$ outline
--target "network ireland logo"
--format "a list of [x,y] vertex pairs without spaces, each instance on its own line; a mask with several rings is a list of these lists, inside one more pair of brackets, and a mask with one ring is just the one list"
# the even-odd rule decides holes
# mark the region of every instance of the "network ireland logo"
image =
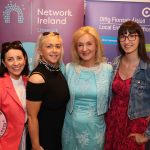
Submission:
[[24,6],[22,6],[22,10],[20,6],[16,5],[16,3],[13,4],[13,2],[11,0],[9,4],[6,5],[8,6],[5,6],[5,10],[3,12],[3,18],[5,23],[12,23],[10,22],[14,19],[11,19],[11,14],[15,12],[16,14],[17,12],[17,18],[16,18],[18,23],[23,23],[24,21],[23,11],[22,11],[24,8]]

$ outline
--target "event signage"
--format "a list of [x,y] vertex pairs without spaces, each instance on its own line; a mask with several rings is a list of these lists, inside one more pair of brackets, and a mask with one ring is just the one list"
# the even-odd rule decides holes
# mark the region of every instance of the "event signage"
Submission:
[[86,25],[94,26],[98,31],[102,40],[104,47],[105,53],[110,62],[113,58],[119,54],[117,50],[117,35],[118,29],[122,23],[128,20],[132,20],[138,23],[142,26],[145,35],[146,41],[146,46],[148,54],[150,54],[150,3],[146,2],[129,2],[103,1],[91,0],[87,0],[86,5],[85,24]]
[[60,33],[63,39],[63,40],[65,55],[64,61],[66,62],[70,61],[70,51],[72,35],[75,30],[80,27],[83,26],[84,14],[84,1],[82,0],[75,0],[77,1],[69,0],[62,0],[64,1],[56,0],[44,0],[40,1],[34,0],[1,0],[0,3],[0,32],[1,34],[0,39],[0,43],[7,41],[11,41],[18,40],[22,41],[24,46],[27,51],[29,58],[30,63],[32,63],[35,46],[35,43],[39,35],[43,32],[49,32],[53,31],[58,32]]

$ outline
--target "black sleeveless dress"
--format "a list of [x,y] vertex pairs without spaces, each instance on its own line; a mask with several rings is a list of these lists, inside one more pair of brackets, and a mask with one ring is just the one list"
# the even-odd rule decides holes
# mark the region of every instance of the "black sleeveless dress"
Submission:
[[[44,149],[45,150],[60,150],[62,149],[61,140],[61,134],[65,115],[66,107],[66,105],[69,99],[69,91],[67,83],[61,71],[51,71],[46,68],[43,64],[39,64],[32,72],[31,75],[37,73],[41,75],[45,81],[45,83],[38,84],[34,84],[28,81],[27,86],[27,99],[31,101],[42,101],[42,104],[40,110],[38,114],[39,128],[39,136],[40,144]],[[27,141],[27,149],[30,150],[29,146]]]

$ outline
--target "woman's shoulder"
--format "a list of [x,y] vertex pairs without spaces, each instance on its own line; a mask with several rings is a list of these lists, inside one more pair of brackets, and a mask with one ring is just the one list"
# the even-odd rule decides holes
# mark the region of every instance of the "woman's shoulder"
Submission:
[[70,62],[66,64],[66,70],[74,70],[76,67],[78,65],[72,62]]
[[34,83],[43,83],[44,81],[43,76],[43,72],[40,66],[41,65],[39,65],[35,67],[30,74],[28,78],[28,81]]
[[38,64],[31,72],[31,74],[35,72],[40,71],[40,73],[43,69],[42,65],[40,64]]
[[146,63],[145,64],[145,71],[147,79],[150,81],[150,63],[148,62]]
[[70,62],[66,64],[66,67],[74,67],[78,64],[72,63],[74,62]]
[[5,90],[6,91],[7,88],[5,87],[8,87],[12,84],[9,74],[5,73],[4,76],[5,77],[0,77],[0,91],[3,91],[2,93],[3,95]]
[[147,65],[148,70],[150,70],[150,62],[148,62]]
[[2,88],[5,84],[4,83],[5,81],[4,77],[0,77],[0,90],[4,88]]
[[122,56],[120,54],[118,57],[117,55],[114,59],[113,57],[112,64],[113,65],[118,64],[119,63]]
[[101,68],[101,65],[104,69],[112,71],[111,70],[113,69],[111,64],[104,62],[105,63],[101,63],[100,66]]
[[6,81],[6,83],[10,82],[10,75],[7,73],[5,73],[3,77],[0,77],[0,84],[1,86],[3,82],[4,84]]
[[40,83],[44,83],[46,81],[44,80],[42,75],[38,73],[36,73],[32,74],[29,78],[28,81],[36,84]]
[[3,82],[4,78],[5,77],[0,77],[0,82]]

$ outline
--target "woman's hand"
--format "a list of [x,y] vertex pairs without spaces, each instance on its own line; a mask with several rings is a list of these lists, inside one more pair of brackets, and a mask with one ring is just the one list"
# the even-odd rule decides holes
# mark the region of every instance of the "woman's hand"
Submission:
[[134,137],[136,143],[140,145],[145,143],[149,140],[148,139],[144,134],[134,133],[132,133],[128,136],[130,137]]
[[150,121],[150,117],[149,115],[146,119],[149,123]]
[[43,150],[45,149],[41,146],[37,146],[39,147],[32,148],[32,150]]
[[44,148],[40,146],[40,150],[44,150]]

